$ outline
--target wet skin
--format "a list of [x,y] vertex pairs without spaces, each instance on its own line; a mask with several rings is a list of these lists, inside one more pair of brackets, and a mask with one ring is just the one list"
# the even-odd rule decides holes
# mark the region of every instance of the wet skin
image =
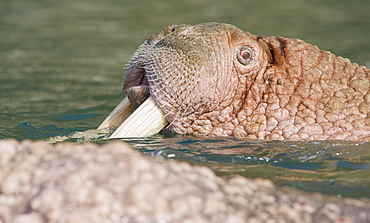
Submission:
[[175,25],[165,28],[145,41],[133,56],[129,67],[123,89],[123,96],[127,95],[133,104],[139,105],[150,94],[164,113],[170,124],[166,129],[175,133],[216,136],[233,136],[238,138],[276,140],[326,140],[333,139],[370,141],[370,91],[370,70],[346,59],[322,50],[301,40],[278,37],[265,37],[254,35],[228,24],[206,23],[197,25]]

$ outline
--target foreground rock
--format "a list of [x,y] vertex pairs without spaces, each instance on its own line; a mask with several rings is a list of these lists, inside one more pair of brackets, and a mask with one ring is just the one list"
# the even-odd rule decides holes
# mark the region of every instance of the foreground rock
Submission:
[[136,152],[122,142],[114,142],[101,146],[88,143],[79,145],[67,143],[59,144],[55,146],[42,142],[3,140],[0,144],[0,222],[133,222],[260,222],[268,220],[290,222],[370,222],[370,202],[348,199],[325,198],[320,195],[306,196],[290,189],[278,190],[268,180],[248,180],[242,177],[235,177],[226,181],[218,177],[207,167],[193,167],[186,163],[150,158]]

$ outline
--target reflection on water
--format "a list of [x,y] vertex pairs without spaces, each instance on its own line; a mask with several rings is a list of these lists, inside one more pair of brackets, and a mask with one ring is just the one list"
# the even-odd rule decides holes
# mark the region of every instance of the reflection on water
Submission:
[[[37,1],[14,0],[0,2],[0,138],[37,139],[62,138],[76,132],[80,132],[96,128],[120,100],[123,67],[138,46],[149,36],[159,31],[162,27],[175,23],[186,23],[191,24],[213,21],[232,23],[255,34],[270,36],[275,35],[303,39],[335,54],[350,58],[354,62],[370,67],[370,45],[368,39],[370,35],[370,0],[349,1],[343,0],[285,0],[281,1],[269,0],[234,0],[230,1],[216,0],[150,1],[146,0],[106,1],[69,0],[61,1]],[[282,186],[292,186],[305,191],[314,191],[337,196],[362,197],[370,197],[370,143],[338,142],[327,141],[321,142],[249,142],[228,138],[217,139],[172,135],[158,135],[153,137],[127,141],[136,149],[151,156],[158,156],[210,167],[220,176],[228,177],[234,174],[240,174],[252,178],[267,178]],[[97,143],[105,143],[104,134],[97,137],[77,134],[77,138],[70,138],[69,141],[76,142],[88,139]]]

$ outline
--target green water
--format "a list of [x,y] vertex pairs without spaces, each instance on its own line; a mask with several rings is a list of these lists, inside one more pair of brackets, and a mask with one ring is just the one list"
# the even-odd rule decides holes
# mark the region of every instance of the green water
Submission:
[[[206,1],[196,0],[179,1],[117,0],[96,1],[78,0],[50,1],[1,0],[0,8],[0,138],[33,139],[47,139],[54,136],[68,135],[72,133],[96,128],[120,100],[122,78],[124,74],[124,67],[139,44],[165,26],[176,23],[184,23],[193,24],[212,21],[231,23],[252,33],[267,36],[273,35],[300,38],[343,57],[348,57],[354,62],[370,67],[370,1],[366,0],[349,1],[345,0],[281,0],[258,0]],[[148,155],[186,161],[191,163],[211,167],[219,176],[226,177],[237,174],[252,178],[265,178],[273,180],[277,185],[294,187],[304,191],[313,191],[336,196],[359,197],[370,197],[370,144],[351,142],[247,142],[230,138],[218,139],[160,134],[154,137],[132,140],[127,140],[132,146]]]

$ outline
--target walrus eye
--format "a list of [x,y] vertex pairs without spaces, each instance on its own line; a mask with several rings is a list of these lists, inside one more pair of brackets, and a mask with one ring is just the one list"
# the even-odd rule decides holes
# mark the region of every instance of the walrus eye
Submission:
[[253,52],[251,48],[244,46],[240,48],[237,53],[237,58],[238,60],[241,64],[246,65],[250,63],[250,62],[253,58]]

